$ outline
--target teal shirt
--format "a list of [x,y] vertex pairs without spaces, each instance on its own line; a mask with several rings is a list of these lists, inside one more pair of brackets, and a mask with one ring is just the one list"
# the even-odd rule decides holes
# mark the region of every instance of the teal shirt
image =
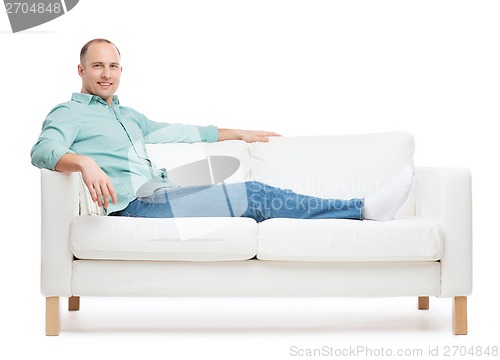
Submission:
[[[118,201],[117,205],[110,203],[107,213],[123,209],[137,197],[137,192],[141,187],[141,196],[148,195],[144,191],[150,192],[159,187],[168,187],[175,186],[167,180],[165,170],[157,168],[148,158],[145,147],[147,143],[201,142],[218,142],[218,128],[214,126],[203,127],[191,125],[162,123],[150,120],[142,114],[128,107],[121,106],[117,96],[113,96],[112,107],[99,97],[81,93],[73,93],[71,101],[60,104],[51,110],[43,123],[42,130],[38,140],[31,150],[32,164],[39,168],[54,169],[60,158],[68,152],[92,157],[109,177],[116,191]],[[155,186],[145,186],[146,182]]]

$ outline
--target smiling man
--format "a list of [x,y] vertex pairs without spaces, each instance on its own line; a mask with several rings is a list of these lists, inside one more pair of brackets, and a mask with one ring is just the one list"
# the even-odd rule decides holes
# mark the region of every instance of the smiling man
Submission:
[[[226,185],[222,199],[220,185],[182,188],[170,182],[165,171],[156,167],[149,159],[145,147],[146,143],[211,142],[227,140],[243,140],[247,142],[268,142],[270,136],[280,136],[274,132],[233,129],[222,129],[215,126],[200,126],[152,121],[136,110],[121,105],[115,93],[118,89],[122,72],[119,49],[107,39],[93,39],[83,46],[77,71],[82,80],[81,93],[73,93],[71,101],[59,104],[50,111],[43,124],[41,133],[31,152],[33,166],[64,172],[81,172],[83,180],[95,202],[106,209],[109,215],[145,217],[227,216],[227,207],[229,203],[241,211],[236,214],[232,211],[230,216],[252,217],[257,221],[278,217],[299,218],[340,218],[386,220],[392,219],[406,198],[411,187],[413,175],[411,169],[406,169],[386,188],[368,198],[344,200],[316,198],[277,188],[255,181]],[[276,203],[288,206],[269,206]]]
[[[117,47],[112,43],[105,39],[98,39],[89,42],[82,47],[80,54],[80,63],[78,66],[78,73],[82,79],[82,86],[81,93],[98,96],[110,105],[112,105],[112,99],[114,94],[118,88],[122,71],[122,67],[120,64],[120,53]],[[92,51],[89,52],[89,47],[92,47]]]

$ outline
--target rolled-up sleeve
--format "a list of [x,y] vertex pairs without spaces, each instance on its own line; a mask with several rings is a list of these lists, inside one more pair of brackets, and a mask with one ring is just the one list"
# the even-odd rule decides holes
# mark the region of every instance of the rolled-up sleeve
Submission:
[[218,140],[218,127],[211,125],[203,127],[198,127],[202,138],[205,139],[202,141],[211,142],[217,142]]
[[54,108],[47,116],[42,126],[42,130],[37,141],[31,150],[31,160],[33,165],[39,168],[45,168],[54,170],[57,163],[64,154],[71,152],[70,148],[74,141],[79,131],[79,122],[74,118],[74,114],[66,105],[61,105]]

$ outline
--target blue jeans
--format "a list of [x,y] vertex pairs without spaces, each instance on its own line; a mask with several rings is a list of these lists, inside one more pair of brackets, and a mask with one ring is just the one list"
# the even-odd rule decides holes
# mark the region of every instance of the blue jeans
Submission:
[[174,188],[161,188],[156,190],[152,196],[138,198],[131,202],[126,208],[110,215],[120,216],[161,218],[194,217],[249,217],[254,219],[258,222],[273,218],[326,219],[330,218],[355,219],[363,219],[364,199],[341,200],[337,199],[326,199],[298,194],[290,190],[285,190],[255,181],[248,182]]

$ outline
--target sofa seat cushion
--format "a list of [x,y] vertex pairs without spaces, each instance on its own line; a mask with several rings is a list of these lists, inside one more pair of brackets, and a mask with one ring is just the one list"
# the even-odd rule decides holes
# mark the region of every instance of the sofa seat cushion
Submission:
[[83,216],[79,216],[74,219],[71,226],[70,235],[71,251],[76,258],[83,259],[179,261],[224,261],[249,259],[256,256],[258,225],[253,219],[245,218],[181,218],[169,219]]
[[439,227],[429,219],[414,217],[405,217],[400,219],[385,222],[329,219],[324,220],[286,219],[271,219],[260,223],[257,259],[264,260],[361,262],[368,261],[436,261],[441,258],[443,251],[443,238]]

